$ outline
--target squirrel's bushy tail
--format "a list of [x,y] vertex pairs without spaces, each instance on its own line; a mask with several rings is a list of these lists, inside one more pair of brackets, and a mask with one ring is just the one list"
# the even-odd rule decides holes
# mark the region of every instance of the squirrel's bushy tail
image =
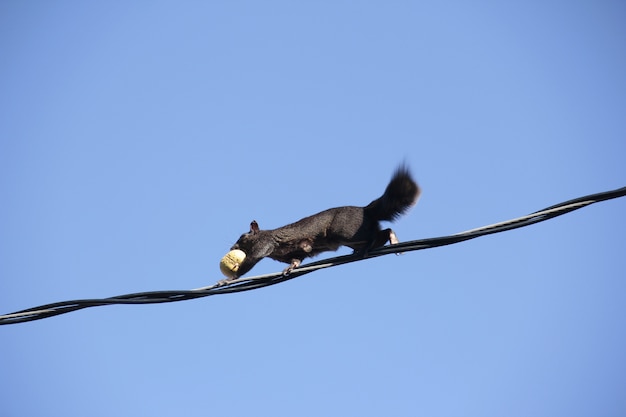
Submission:
[[406,212],[409,208],[415,204],[420,193],[420,189],[416,182],[412,179],[409,169],[405,165],[401,165],[396,170],[383,195],[366,206],[365,210],[369,215],[378,220],[393,221]]

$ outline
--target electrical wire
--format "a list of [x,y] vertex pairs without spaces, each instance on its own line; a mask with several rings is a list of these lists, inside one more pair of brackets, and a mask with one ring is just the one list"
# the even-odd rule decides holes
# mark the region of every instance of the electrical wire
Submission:
[[0,316],[0,325],[28,322],[71,312],[90,307],[118,304],[151,304],[173,302],[200,298],[220,294],[226,294],[252,290],[277,284],[322,269],[394,253],[401,253],[438,247],[457,243],[483,236],[520,228],[551,219],[598,202],[626,196],[626,187],[585,196],[554,205],[528,215],[447,236],[408,241],[371,250],[366,255],[358,254],[340,256],[309,263],[295,269],[287,276],[281,272],[235,279],[224,285],[217,284],[190,290],[156,291],[135,293],[100,299],[81,299],[47,304]]

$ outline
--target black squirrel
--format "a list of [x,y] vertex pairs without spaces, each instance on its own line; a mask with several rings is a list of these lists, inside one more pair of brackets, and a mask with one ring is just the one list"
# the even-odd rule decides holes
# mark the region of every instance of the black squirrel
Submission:
[[341,246],[348,246],[358,253],[367,254],[368,250],[382,246],[388,242],[394,244],[399,242],[392,229],[381,230],[379,221],[393,221],[415,204],[421,192],[419,186],[412,178],[408,167],[400,165],[395,172],[383,195],[364,207],[346,206],[329,209],[302,219],[294,223],[272,230],[261,230],[257,222],[253,220],[250,225],[250,231],[242,235],[230,250],[242,250],[246,255],[233,277],[221,281],[226,282],[241,276],[248,272],[263,258],[268,257],[290,265],[282,272],[286,275],[299,266],[305,258],[314,256],[325,251],[335,251]]

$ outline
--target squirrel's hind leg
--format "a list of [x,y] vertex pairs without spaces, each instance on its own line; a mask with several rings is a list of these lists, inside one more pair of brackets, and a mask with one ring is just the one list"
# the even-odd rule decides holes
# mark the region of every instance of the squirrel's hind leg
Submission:
[[372,240],[370,244],[360,249],[355,249],[354,253],[363,256],[361,257],[366,257],[368,253],[371,249],[375,249],[384,246],[388,242],[393,245],[399,243],[399,239],[395,233],[392,229],[388,228],[389,229],[381,230],[376,232],[374,240]]
[[370,247],[375,248],[383,246],[388,242],[391,244],[395,244],[399,243],[397,236],[392,229],[388,228],[389,229],[382,230],[378,232],[374,241]]
[[[375,240],[371,247],[371,248],[375,248],[383,246],[388,242],[392,245],[400,243],[398,237],[392,229],[389,228],[384,230],[379,231]],[[401,255],[403,253],[396,253],[397,255]]]

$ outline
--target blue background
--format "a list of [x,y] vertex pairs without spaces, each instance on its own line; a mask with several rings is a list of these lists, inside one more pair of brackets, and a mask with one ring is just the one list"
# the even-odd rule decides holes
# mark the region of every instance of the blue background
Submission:
[[[381,194],[397,164],[406,159],[424,191],[418,206],[392,226],[402,241],[445,235],[527,214],[561,201],[626,185],[626,5],[620,1],[410,1],[364,2],[338,1],[123,2],[5,1],[0,4],[0,313],[76,298],[99,298],[140,291],[188,289],[209,285],[221,278],[217,262],[254,218],[262,228],[275,228],[331,206],[366,204]],[[436,249],[374,259],[321,271],[279,285],[250,292],[161,305],[99,307],[34,322],[0,327],[0,415],[5,416],[323,416],[626,416],[626,361],[625,200],[601,203],[534,226]],[[284,265],[265,259],[250,274],[279,271]]]

